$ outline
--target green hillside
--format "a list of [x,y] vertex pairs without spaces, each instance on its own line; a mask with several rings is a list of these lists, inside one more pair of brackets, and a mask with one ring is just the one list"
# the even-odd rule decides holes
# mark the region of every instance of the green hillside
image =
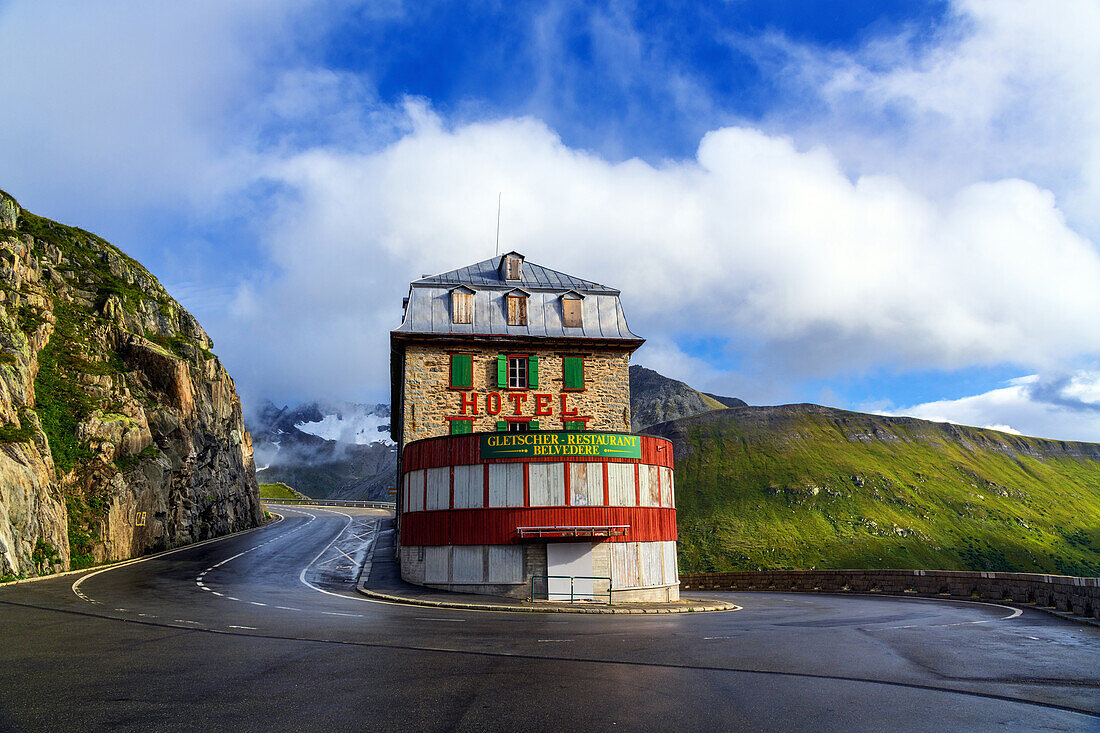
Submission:
[[669,437],[675,444],[681,572],[751,569],[851,568],[903,568],[1034,571],[1091,576],[1100,576],[1100,445],[1054,441],[906,418],[888,418],[808,405],[742,407],[717,411],[654,426],[645,432]]

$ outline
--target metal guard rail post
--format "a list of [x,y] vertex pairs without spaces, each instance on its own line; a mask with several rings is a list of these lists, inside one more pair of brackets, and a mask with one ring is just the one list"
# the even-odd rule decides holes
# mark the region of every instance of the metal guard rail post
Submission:
[[[550,600],[549,579],[564,579],[568,578],[570,581],[570,604],[574,602],[574,579],[599,580],[604,580],[608,581],[608,588],[607,592],[608,600],[608,605],[613,605],[612,600],[612,578],[604,576],[575,576],[553,575],[532,575],[530,583],[530,600],[534,602],[534,581],[539,578],[547,580],[547,600]],[[593,596],[597,594],[593,590]]]
[[381,502],[346,500],[283,499],[269,499],[261,497],[261,502],[269,504],[300,505],[331,506],[362,507],[395,510],[396,505],[395,502]]

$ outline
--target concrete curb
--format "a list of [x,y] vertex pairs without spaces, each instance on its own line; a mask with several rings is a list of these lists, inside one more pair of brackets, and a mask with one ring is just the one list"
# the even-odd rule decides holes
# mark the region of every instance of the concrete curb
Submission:
[[742,610],[740,606],[722,602],[705,605],[681,607],[631,608],[627,606],[593,607],[529,605],[522,606],[503,604],[482,604],[439,601],[411,598],[378,592],[366,588],[364,581],[357,584],[357,591],[366,596],[380,600],[407,605],[484,611],[531,613],[617,614],[661,614],[730,611]]

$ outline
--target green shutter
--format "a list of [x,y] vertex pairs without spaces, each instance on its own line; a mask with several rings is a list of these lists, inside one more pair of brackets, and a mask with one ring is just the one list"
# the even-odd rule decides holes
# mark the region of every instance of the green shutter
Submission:
[[582,421],[564,421],[564,429],[568,431],[583,431],[585,428],[585,423]]
[[530,431],[539,431],[539,421],[535,420],[531,420],[528,425]]
[[452,420],[450,423],[451,429],[450,434],[455,435],[472,433],[472,420]]
[[498,420],[496,424],[496,432],[507,432],[507,425],[506,421]]
[[538,388],[538,356],[529,356],[528,388]]
[[584,386],[583,373],[583,358],[566,356],[563,360],[563,388],[568,389],[582,389]]
[[451,387],[461,389],[472,389],[472,356],[467,354],[451,354]]
[[508,384],[508,376],[507,359],[506,355],[497,355],[497,386],[500,388],[507,388]]

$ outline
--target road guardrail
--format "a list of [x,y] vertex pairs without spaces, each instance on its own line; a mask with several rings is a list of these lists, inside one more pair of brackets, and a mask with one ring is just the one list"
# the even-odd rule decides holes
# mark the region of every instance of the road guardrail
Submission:
[[352,500],[342,500],[288,499],[273,499],[261,498],[262,502],[270,504],[295,505],[334,506],[373,508],[395,510],[396,506],[395,502],[360,501]]

